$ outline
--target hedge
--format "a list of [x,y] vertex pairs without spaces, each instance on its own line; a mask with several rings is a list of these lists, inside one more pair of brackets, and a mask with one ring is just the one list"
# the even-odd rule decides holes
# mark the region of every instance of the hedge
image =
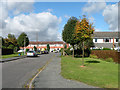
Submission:
[[114,50],[93,50],[92,49],[91,54],[95,55],[99,58],[105,59],[104,60],[108,58],[111,58],[115,61],[113,62],[117,62],[120,63],[120,52],[118,52]]
[[15,52],[13,51],[15,50],[11,49],[2,48],[2,55],[14,54],[13,53]]

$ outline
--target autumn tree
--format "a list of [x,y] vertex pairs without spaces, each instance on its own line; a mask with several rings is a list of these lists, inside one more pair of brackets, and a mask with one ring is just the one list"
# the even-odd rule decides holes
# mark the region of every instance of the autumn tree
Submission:
[[62,38],[64,42],[65,40],[65,42],[70,44],[73,48],[73,57],[74,55],[74,45],[76,44],[75,35],[74,37],[75,28],[77,20],[77,18],[76,17],[72,17],[68,19],[70,20],[67,21],[67,24],[65,24],[64,29],[62,32]]
[[76,24],[75,30],[75,34],[76,40],[80,42],[81,44],[82,42],[82,64],[84,67],[84,50],[85,46],[84,48],[85,44],[85,41],[91,39],[92,37],[93,31],[94,33],[94,28],[92,23],[89,23],[89,22],[85,15],[84,14],[83,19],[78,20],[78,22]]

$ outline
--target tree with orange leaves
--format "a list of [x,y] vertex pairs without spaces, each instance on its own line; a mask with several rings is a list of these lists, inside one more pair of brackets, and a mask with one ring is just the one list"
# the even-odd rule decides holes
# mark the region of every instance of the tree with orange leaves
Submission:
[[74,34],[76,38],[76,40],[80,42],[81,43],[82,41],[82,66],[84,66],[84,43],[87,39],[88,40],[92,38],[93,31],[94,33],[94,28],[92,23],[89,23],[89,22],[85,15],[83,15],[83,19],[78,20],[78,22],[76,24],[75,30],[75,34]]

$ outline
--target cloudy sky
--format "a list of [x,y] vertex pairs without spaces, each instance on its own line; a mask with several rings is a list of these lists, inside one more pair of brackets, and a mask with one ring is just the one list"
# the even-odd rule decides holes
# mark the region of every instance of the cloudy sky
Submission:
[[4,0],[2,1],[0,0],[0,31],[2,32],[2,36],[5,37],[9,34],[7,33],[15,34],[16,38],[17,37],[19,36],[21,32],[23,32],[27,33],[28,36],[31,41],[36,40],[36,35],[38,35],[39,42],[40,41],[58,41],[62,40],[61,35],[63,28],[67,21],[71,16],[75,16],[75,17],[79,18],[79,16],[86,15],[89,20],[94,23],[95,29],[95,31],[118,31],[118,3],[116,2],[106,2],[103,0],[101,2],[97,2],[89,0],[85,2],[37,2],[34,0],[29,0],[29,2],[20,2],[13,0],[12,1],[8,0]]

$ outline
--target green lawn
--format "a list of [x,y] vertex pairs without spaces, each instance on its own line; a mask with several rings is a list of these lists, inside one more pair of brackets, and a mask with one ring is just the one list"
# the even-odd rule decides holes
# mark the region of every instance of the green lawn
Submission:
[[2,55],[2,59],[10,58],[19,56],[18,53],[14,53],[16,54],[4,55]]
[[99,59],[85,58],[85,63],[86,67],[80,67],[82,63],[82,59],[80,58],[75,58],[67,56],[68,57],[60,57],[62,58],[61,63],[61,75],[65,78],[75,80],[86,83],[86,84],[91,85],[98,87],[105,88],[118,88],[118,64],[117,64],[110,62],[103,61]]

